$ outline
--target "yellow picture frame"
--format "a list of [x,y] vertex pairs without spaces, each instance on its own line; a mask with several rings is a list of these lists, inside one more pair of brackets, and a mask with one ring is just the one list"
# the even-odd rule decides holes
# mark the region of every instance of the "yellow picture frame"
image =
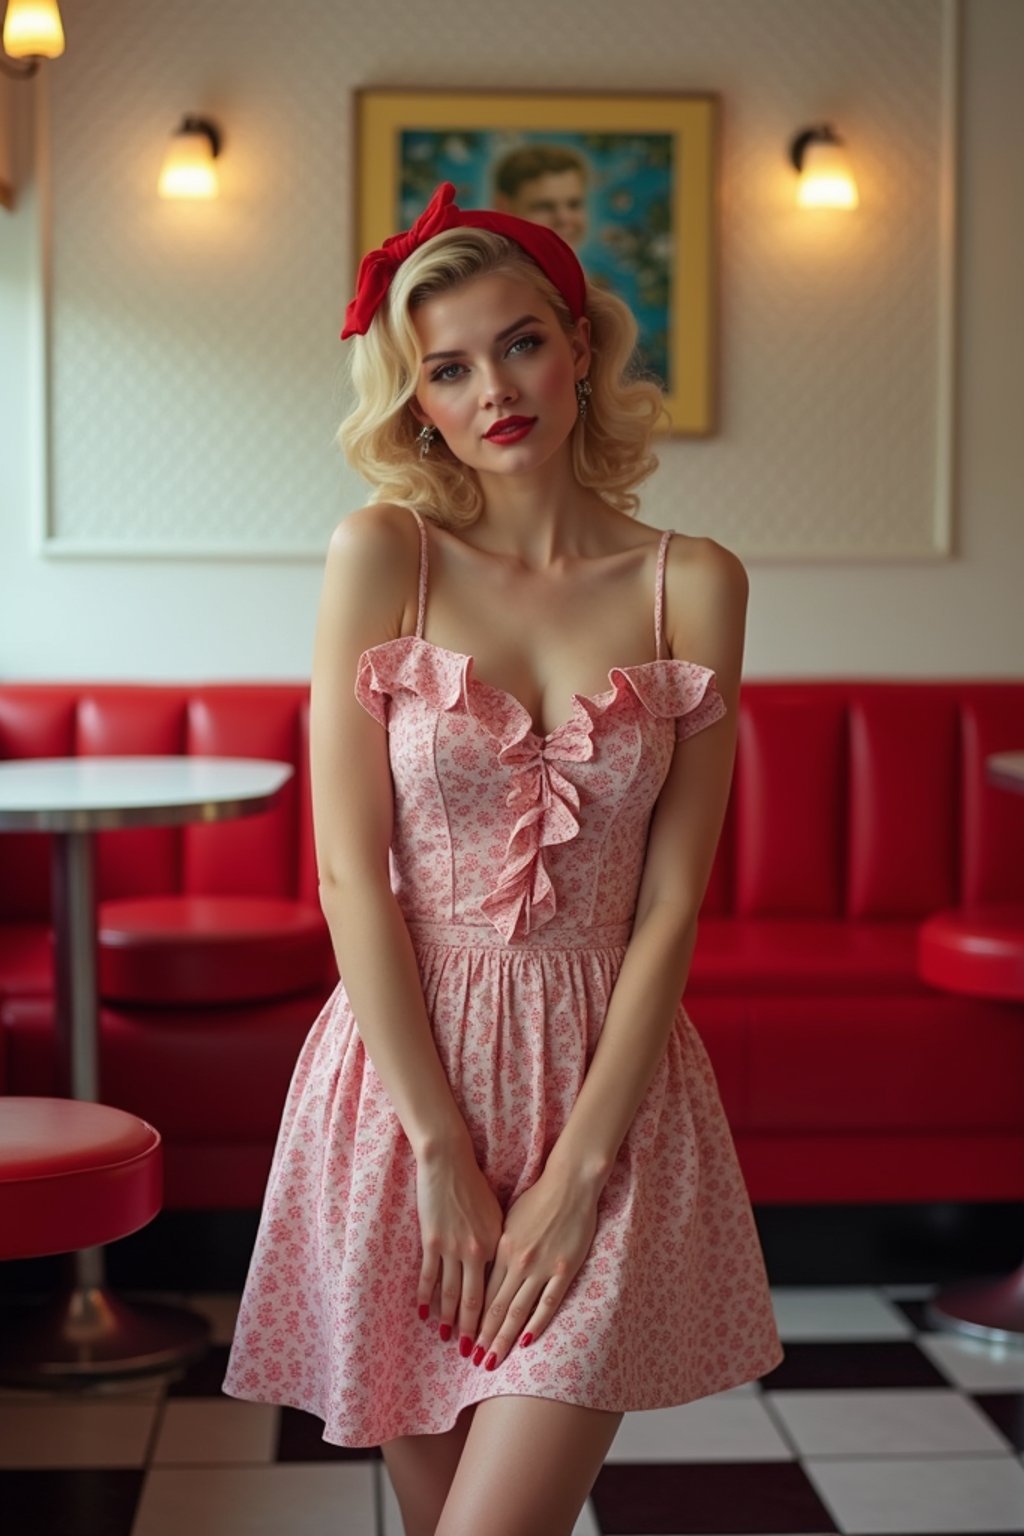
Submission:
[[629,302],[641,325],[640,360],[662,381],[669,435],[708,437],[718,430],[718,155],[720,99],[717,93],[662,94],[366,89],[355,92],[354,272],[361,256],[417,217],[439,179],[455,181],[460,207],[495,206],[495,165],[519,145],[551,144],[578,156],[585,168],[586,221],[577,251],[590,280],[604,282]]

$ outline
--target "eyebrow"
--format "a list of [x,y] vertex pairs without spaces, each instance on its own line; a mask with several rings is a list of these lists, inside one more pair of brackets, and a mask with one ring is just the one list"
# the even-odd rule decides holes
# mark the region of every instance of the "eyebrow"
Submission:
[[[505,328],[494,337],[495,342],[502,341],[528,323],[544,324],[539,318],[530,313],[521,317],[513,324]],[[431,352],[422,359],[423,365],[433,360],[453,358],[465,355],[463,350]]]

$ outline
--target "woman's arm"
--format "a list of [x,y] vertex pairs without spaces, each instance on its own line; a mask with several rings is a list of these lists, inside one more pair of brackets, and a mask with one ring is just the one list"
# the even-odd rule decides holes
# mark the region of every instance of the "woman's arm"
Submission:
[[321,906],[328,923],[338,967],[358,1025],[358,1031],[419,1162],[470,1142],[470,1135],[442,1067],[427,1016],[416,958],[406,923],[389,882],[389,858],[393,813],[393,790],[386,733],[354,697],[357,661],[365,648],[402,633],[405,603],[417,589],[419,534],[414,520],[405,509],[382,504],[356,510],[335,530],[329,547],[316,628],[311,686],[310,755],[314,825]]
[[738,557],[709,538],[691,555],[683,541],[670,541],[665,573],[667,616],[686,614],[685,643],[670,637],[671,654],[713,668],[728,714],[690,738],[678,740],[670,769],[654,809],[633,928],[594,1054],[577,1101],[547,1159],[546,1168],[593,1194],[600,1193],[665,1049],[686,984],[697,934],[697,922],[727,807],[734,763],[748,591],[747,573]]

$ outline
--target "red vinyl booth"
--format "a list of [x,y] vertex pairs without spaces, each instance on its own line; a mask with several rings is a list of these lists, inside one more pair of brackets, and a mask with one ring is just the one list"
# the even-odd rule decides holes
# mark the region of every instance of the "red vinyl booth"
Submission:
[[[1024,1199],[1024,1005],[949,991],[922,981],[916,951],[922,921],[944,908],[1024,902],[1024,801],[986,782],[985,756],[1024,745],[1024,681],[956,680],[747,681],[742,690],[737,758],[728,811],[702,916],[685,1000],[712,1060],[752,1198],[757,1204]],[[271,813],[227,823],[99,833],[101,1098],[161,1127],[168,1208],[258,1208],[281,1110],[298,1049],[338,977],[328,933],[319,909],[308,778],[308,687],[304,684],[8,684],[0,684],[0,758],[100,754],[185,753],[282,759],[297,767],[283,799]],[[0,1094],[53,1093],[54,1028],[51,962],[48,834],[2,834],[0,838]]]

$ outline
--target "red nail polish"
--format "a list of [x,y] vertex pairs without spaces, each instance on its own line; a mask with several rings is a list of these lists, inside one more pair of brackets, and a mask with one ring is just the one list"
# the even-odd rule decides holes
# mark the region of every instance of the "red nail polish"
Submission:
[[473,1348],[473,1341],[471,1336],[464,1335],[460,1338],[459,1345],[460,1355],[464,1358],[468,1357],[471,1353]]
[[522,1336],[520,1343],[522,1348],[528,1346],[531,1342],[533,1338],[532,1333],[527,1333]]
[[477,1346],[473,1353],[472,1359],[475,1366],[479,1366],[484,1355],[484,1350],[483,1346]]
[[425,1320],[429,1317],[429,1304],[419,1304],[418,1310],[420,1319]]
[[443,1341],[446,1341],[450,1339],[452,1331],[451,1325],[447,1323],[443,1322],[440,1325],[440,1336]]
[[496,1353],[492,1351],[488,1356],[485,1365],[485,1369],[490,1370],[494,1370],[497,1362],[497,1358]]

